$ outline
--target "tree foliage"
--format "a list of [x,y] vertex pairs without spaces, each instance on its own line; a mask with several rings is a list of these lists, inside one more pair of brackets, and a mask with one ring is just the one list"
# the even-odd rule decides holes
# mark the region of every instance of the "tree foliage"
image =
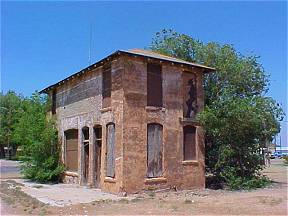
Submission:
[[206,165],[207,171],[213,173],[220,182],[226,182],[231,189],[248,188],[262,186],[267,181],[260,176],[259,172],[263,167],[261,164],[262,157],[259,153],[260,148],[265,146],[266,142],[272,140],[273,136],[279,132],[280,128],[279,122],[283,117],[283,111],[273,99],[264,95],[268,92],[269,82],[269,77],[265,72],[263,67],[258,61],[258,57],[254,55],[245,56],[237,52],[232,45],[210,42],[206,44],[187,35],[164,29],[156,34],[150,46],[151,50],[164,54],[182,59],[188,61],[216,68],[216,72],[207,74],[204,79],[205,99],[205,110],[197,116],[204,126],[206,133]]
[[[0,156],[3,157],[4,155],[4,147],[8,147],[9,151],[9,156],[11,156],[11,154],[16,153],[17,148],[21,143],[16,140],[15,141],[14,132],[15,128],[14,125],[18,122],[19,118],[19,112],[21,112],[22,106],[22,102],[23,98],[21,95],[17,95],[16,93],[12,91],[8,91],[6,94],[0,93],[0,147],[1,151],[0,152]],[[11,153],[10,150],[14,150]]]
[[16,142],[21,143],[22,150],[21,159],[23,161],[22,170],[26,178],[40,182],[55,181],[59,181],[59,176],[63,171],[63,166],[59,164],[60,160],[59,159],[60,154],[56,129],[54,120],[46,115],[49,104],[47,97],[43,97],[36,92],[29,98],[24,99],[22,103],[22,108],[18,122],[14,126],[15,130],[13,135]]

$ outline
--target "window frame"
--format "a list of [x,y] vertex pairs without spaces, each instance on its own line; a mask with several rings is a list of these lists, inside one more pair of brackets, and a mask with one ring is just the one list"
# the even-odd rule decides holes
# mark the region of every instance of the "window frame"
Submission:
[[[146,105],[149,107],[163,107],[163,79],[162,64],[148,62],[147,65],[147,101]],[[158,94],[155,90],[156,89],[157,89],[160,88]]]
[[[183,101],[183,117],[186,118],[195,118],[198,112],[198,87],[197,89],[198,81],[197,74],[193,72],[184,70],[182,73],[182,77]],[[191,82],[193,83],[188,83]]]
[[[107,124],[106,125],[106,147],[105,164],[105,176],[109,178],[115,178],[116,174],[116,140],[116,128],[115,123],[111,122]],[[112,156],[111,162],[112,164],[111,170],[112,168],[111,173],[110,173],[108,162],[109,162],[108,159],[110,152],[108,152],[109,148],[108,150],[109,142],[108,144],[109,132],[108,127],[112,125],[114,129],[114,137],[112,134],[112,139],[114,139],[114,145],[112,149],[115,150],[111,152]]]
[[[65,152],[65,166],[67,170],[67,171],[72,172],[73,172],[77,173],[79,169],[78,162],[79,164],[79,133],[78,129],[69,129],[65,131],[64,130],[65,144],[64,142]],[[67,140],[67,134],[69,133],[73,133],[71,132],[76,132],[77,136],[76,135],[77,139],[77,145],[75,150],[72,151],[76,151],[76,155],[77,159],[76,157],[77,168],[73,169],[72,167],[72,169],[68,167],[68,162],[67,158],[68,159],[67,155],[68,149],[67,142],[68,138]],[[69,151],[71,151],[70,149]]]
[[[182,127],[183,133],[183,161],[198,161],[198,148],[197,131],[197,127],[193,125],[186,125]],[[188,128],[193,128],[194,130],[194,149],[195,151],[194,155],[193,155],[189,157],[185,156],[189,153],[186,153],[187,146],[186,145],[186,144],[190,144],[185,142],[185,129],[190,129]]]
[[57,100],[56,102],[57,98],[57,93],[56,89],[53,89],[51,99],[51,104],[52,102],[51,107],[51,109],[52,115],[56,114],[57,104]]
[[104,65],[102,71],[102,108],[106,108],[111,106],[111,102],[112,88],[112,72],[111,63],[108,63]]
[[[147,170],[146,175],[148,179],[153,178],[158,178],[163,177],[164,169],[164,135],[164,128],[162,124],[157,123],[153,122],[155,123],[148,123],[147,126],[147,137],[146,141],[147,145],[147,153],[146,164]],[[157,172],[156,176],[154,172],[150,177],[150,173],[152,168],[148,168],[150,167],[149,162],[149,127],[152,126],[159,126],[161,134],[161,141],[160,145],[161,155],[161,169],[160,171],[158,170],[160,173],[159,175]],[[156,170],[152,171],[153,172]]]

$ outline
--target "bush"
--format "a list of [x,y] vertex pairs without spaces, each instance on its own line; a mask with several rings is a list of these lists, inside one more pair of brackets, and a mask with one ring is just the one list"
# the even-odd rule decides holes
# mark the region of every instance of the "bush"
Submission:
[[57,159],[52,156],[46,158],[41,166],[37,166],[32,163],[27,161],[21,166],[24,177],[41,183],[50,182],[59,182],[60,180],[60,174],[64,171],[64,167],[60,165],[58,165],[58,159]]
[[24,112],[23,112],[15,130],[15,136],[22,144],[21,160],[24,162],[21,167],[24,177],[41,183],[48,182],[58,182],[60,179],[60,175],[64,170],[64,166],[60,162],[60,151],[58,143],[57,132],[55,124],[55,121],[47,116],[47,108],[49,105],[47,98],[43,98],[36,92],[31,98],[25,101]]
[[238,52],[232,45],[213,42],[204,43],[189,36],[190,35],[180,34],[172,30],[163,29],[162,31],[157,33],[152,42],[150,48],[154,51],[188,61],[206,65],[216,69],[216,73],[208,73],[204,76],[205,104],[205,108],[203,112],[198,115],[198,119],[205,129],[205,159],[206,171],[214,177],[210,183],[216,187],[227,184],[230,189],[259,187],[267,183],[267,179],[258,175],[262,168],[263,157],[260,150],[265,147],[266,143],[272,141],[274,136],[280,131],[280,126],[279,121],[283,120],[283,111],[279,104],[271,98],[266,95],[269,84],[269,77],[255,55],[244,56]]
[[266,186],[270,184],[271,182],[268,178],[262,175],[258,174],[259,175],[245,176],[239,176],[235,171],[235,169],[231,168],[225,172],[222,173],[222,176],[227,186],[230,190],[239,190],[241,189],[248,190],[256,188],[261,188]]

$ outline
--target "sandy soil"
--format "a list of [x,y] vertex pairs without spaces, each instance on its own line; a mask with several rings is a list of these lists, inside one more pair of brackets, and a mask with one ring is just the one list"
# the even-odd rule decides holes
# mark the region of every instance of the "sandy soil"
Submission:
[[148,192],[135,195],[130,199],[123,198],[116,200],[99,200],[84,204],[77,204],[61,207],[51,206],[43,203],[36,199],[29,196],[21,190],[22,185],[12,180],[6,180],[1,182],[1,215],[22,215],[26,214],[35,215],[64,215],[68,214],[77,215],[122,214],[126,215],[145,214],[172,214],[177,215],[181,214],[228,215],[234,214],[249,215],[287,215],[287,166],[284,166],[282,160],[274,159],[270,168],[264,169],[264,173],[275,182],[267,188],[249,191],[240,191],[212,190],[208,189],[202,190],[172,191],[156,193],[152,192]]

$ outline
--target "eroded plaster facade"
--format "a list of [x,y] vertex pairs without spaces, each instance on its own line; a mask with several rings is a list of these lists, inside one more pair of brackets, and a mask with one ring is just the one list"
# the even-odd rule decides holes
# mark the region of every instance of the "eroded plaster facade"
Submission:
[[[46,92],[52,97],[54,91],[56,103],[56,116],[62,152],[62,162],[66,164],[66,144],[65,131],[73,129],[78,131],[78,171],[66,171],[63,176],[63,182],[74,183],[100,188],[104,191],[115,193],[125,192],[132,193],[145,189],[154,189],[172,187],[180,189],[205,188],[204,139],[203,129],[197,122],[194,115],[187,119],[184,112],[187,95],[185,88],[186,82],[183,73],[189,73],[196,77],[196,93],[197,112],[201,111],[204,105],[203,78],[204,69],[200,67],[194,67],[139,56],[117,55],[116,57],[108,59],[101,65],[96,66],[81,74],[81,73]],[[163,174],[152,179],[147,177],[147,127],[148,123],[157,123],[163,126],[162,164]],[[162,107],[147,106],[147,65],[150,63],[160,64],[162,68],[162,91],[163,103]],[[107,140],[106,125],[113,122],[115,126],[115,177],[106,177],[107,159]],[[196,128],[195,158],[191,160],[184,160],[184,141],[183,128],[186,124]],[[111,63],[111,106],[102,108],[102,81],[103,65]],[[85,164],[85,152],[83,143],[84,139],[82,131],[84,127],[89,127],[89,162]],[[101,155],[97,156],[95,130],[95,126],[102,128]],[[85,165],[89,171],[85,178]]]

